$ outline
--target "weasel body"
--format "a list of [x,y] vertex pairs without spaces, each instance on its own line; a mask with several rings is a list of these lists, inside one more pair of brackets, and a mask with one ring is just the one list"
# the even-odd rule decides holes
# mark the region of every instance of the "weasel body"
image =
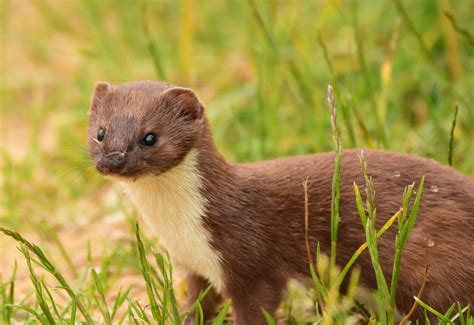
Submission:
[[[205,315],[210,316],[223,295],[232,298],[237,324],[265,324],[261,308],[273,314],[278,307],[288,279],[308,277],[309,273],[305,242],[303,181],[308,177],[309,239],[311,248],[319,242],[322,252],[328,253],[330,245],[331,185],[334,166],[334,153],[325,153],[246,164],[233,164],[224,160],[214,145],[202,104],[191,90],[155,82],[138,82],[115,86],[99,82],[93,95],[89,121],[89,151],[96,168],[102,173],[119,180],[149,225],[158,235],[174,260],[189,270],[189,306],[210,283],[214,286],[202,303]],[[431,160],[411,155],[372,150],[366,153],[370,174],[374,180],[377,202],[378,228],[400,209],[404,187],[426,176],[425,188],[416,224],[404,249],[397,295],[397,309],[406,313],[411,307],[425,277],[426,263],[429,263],[428,282],[422,300],[442,312],[458,301],[463,305],[474,304],[474,240],[474,180]],[[342,155],[340,213],[337,264],[345,265],[354,252],[366,239],[357,211],[353,188],[354,180],[360,187],[365,183],[358,162],[359,150],[346,150]],[[394,225],[378,241],[380,261],[387,278],[391,278],[396,230]],[[362,269],[361,281],[370,288],[375,288],[376,282],[369,254],[365,251],[355,263]],[[412,318],[420,318],[424,314],[419,307]]]

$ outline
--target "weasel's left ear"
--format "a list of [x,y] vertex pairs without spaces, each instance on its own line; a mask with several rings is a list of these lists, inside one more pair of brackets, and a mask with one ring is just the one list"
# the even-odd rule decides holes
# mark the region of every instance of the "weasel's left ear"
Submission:
[[109,83],[105,82],[98,82],[96,85],[91,101],[90,109],[89,114],[97,109],[103,102],[107,95],[110,90],[111,86]]
[[186,120],[200,120],[204,115],[204,108],[202,104],[198,98],[192,90],[188,88],[178,87],[171,87],[165,90],[164,90],[160,97],[164,106],[166,110],[173,111],[177,116]]

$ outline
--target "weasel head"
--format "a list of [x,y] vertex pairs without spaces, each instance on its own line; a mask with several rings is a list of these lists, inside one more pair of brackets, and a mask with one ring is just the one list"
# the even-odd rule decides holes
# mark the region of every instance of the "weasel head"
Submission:
[[104,175],[114,177],[132,179],[147,175],[159,175],[178,165],[195,145],[205,128],[204,108],[200,101],[191,89],[179,87],[157,82],[143,81],[119,85],[113,85],[103,82],[97,83],[91,102],[89,114],[88,139],[88,148],[90,156],[97,170]]

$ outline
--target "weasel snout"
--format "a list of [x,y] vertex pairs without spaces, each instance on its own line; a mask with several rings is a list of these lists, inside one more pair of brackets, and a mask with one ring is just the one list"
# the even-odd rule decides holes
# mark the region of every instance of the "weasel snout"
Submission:
[[104,154],[101,159],[97,162],[96,167],[101,173],[106,174],[122,174],[126,161],[126,152],[118,151],[114,151],[107,154]]

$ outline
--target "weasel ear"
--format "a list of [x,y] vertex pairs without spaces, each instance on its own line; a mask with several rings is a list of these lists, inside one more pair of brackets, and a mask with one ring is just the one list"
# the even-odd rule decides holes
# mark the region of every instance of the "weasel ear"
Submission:
[[90,109],[89,113],[93,112],[95,110],[102,104],[108,93],[111,87],[110,83],[104,82],[98,82],[96,85],[91,101]]
[[196,120],[200,120],[204,115],[204,108],[202,104],[198,98],[192,90],[188,88],[178,87],[170,87],[162,92],[160,97],[165,108],[166,109],[175,113],[179,117],[184,119],[193,121]]

